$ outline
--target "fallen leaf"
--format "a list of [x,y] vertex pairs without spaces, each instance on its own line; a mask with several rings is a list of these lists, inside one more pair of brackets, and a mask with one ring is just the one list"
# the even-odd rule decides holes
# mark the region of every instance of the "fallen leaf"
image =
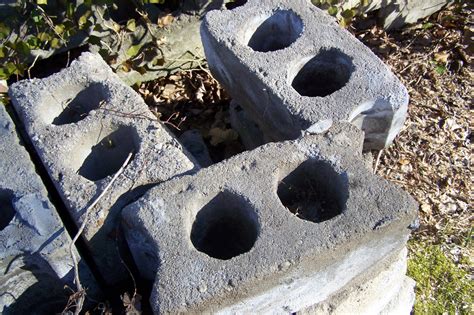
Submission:
[[445,63],[447,63],[449,55],[449,53],[445,52],[441,52],[439,53],[435,53],[434,56],[435,61]]
[[157,23],[158,27],[162,28],[167,26],[171,24],[174,20],[174,17],[170,14],[168,14],[158,19]]

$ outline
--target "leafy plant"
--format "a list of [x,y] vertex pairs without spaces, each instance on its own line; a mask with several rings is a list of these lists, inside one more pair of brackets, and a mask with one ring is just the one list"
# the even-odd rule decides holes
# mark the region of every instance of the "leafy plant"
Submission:
[[353,18],[361,13],[363,8],[367,7],[370,3],[371,0],[360,0],[358,4],[354,7],[350,8],[345,8],[345,1],[341,0],[311,0],[312,4],[326,11],[331,15],[337,18],[341,26],[346,27],[352,22]]

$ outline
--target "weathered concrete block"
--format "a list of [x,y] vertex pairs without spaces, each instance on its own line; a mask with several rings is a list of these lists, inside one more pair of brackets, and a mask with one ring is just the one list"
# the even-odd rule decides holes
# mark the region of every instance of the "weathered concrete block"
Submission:
[[72,62],[70,67],[45,79],[24,80],[12,85],[9,92],[14,106],[24,124],[33,144],[62,198],[78,226],[83,222],[85,210],[98,195],[102,192],[113,176],[120,168],[130,153],[134,156],[122,173],[91,213],[83,235],[104,278],[111,284],[124,278],[128,274],[120,262],[116,248],[116,240],[117,216],[122,208],[145,191],[150,183],[156,183],[193,169],[195,165],[190,156],[160,122],[154,117],[138,94],[122,83],[99,56],[85,52],[77,61]]
[[406,276],[407,264],[407,249],[405,248],[384,259],[361,275],[354,280],[353,283],[323,302],[297,313],[303,315],[315,314],[322,315],[329,314],[333,315],[358,314],[370,315],[387,314],[392,314],[396,315],[405,314],[409,314],[413,304],[413,300],[401,299],[398,296],[413,294],[414,292],[413,287],[407,287],[406,282],[414,281]]
[[390,144],[400,130],[406,118],[408,99],[407,90],[382,61],[347,31],[339,27],[332,18],[306,0],[268,0],[264,1],[250,1],[245,5],[230,11],[212,11],[206,14],[201,30],[206,57],[213,75],[223,84],[234,99],[248,111],[267,137],[274,141],[294,139],[300,136],[302,130],[319,129],[320,125],[340,121],[348,121],[365,131],[365,149],[382,148]]
[[[65,284],[74,290],[73,276],[73,265],[69,250],[70,239],[53,206],[48,199],[46,191],[25,149],[21,146],[12,121],[2,104],[0,111],[0,235],[0,314],[48,314],[61,312],[65,306],[72,291],[64,289]],[[81,259],[80,266],[80,274],[82,282],[87,291],[88,295],[97,299],[98,289],[94,279],[85,263]],[[80,256],[76,254],[80,261]]]
[[179,140],[184,147],[190,152],[197,161],[201,167],[207,167],[213,163],[211,158],[207,147],[202,136],[198,130],[193,129],[184,132],[179,138]]
[[298,140],[267,144],[201,170],[195,174],[172,179],[149,190],[141,199],[125,208],[122,214],[126,238],[135,260],[143,276],[155,280],[151,301],[155,313],[198,312],[247,313],[287,313],[297,311],[323,301],[346,286],[356,277],[388,256],[399,251],[405,244],[409,231],[407,227],[414,220],[417,207],[416,202],[399,188],[373,175],[363,162],[362,155],[363,134],[355,126],[335,124],[330,130],[318,135],[310,135]]

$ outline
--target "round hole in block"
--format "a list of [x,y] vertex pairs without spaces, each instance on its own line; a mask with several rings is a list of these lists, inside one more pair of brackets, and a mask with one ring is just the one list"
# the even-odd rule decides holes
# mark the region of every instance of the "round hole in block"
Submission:
[[213,199],[199,211],[192,226],[191,233],[191,241],[195,248],[211,257],[223,260],[227,260],[247,252],[251,250],[258,236],[259,230],[259,225],[257,215],[251,206],[241,197],[228,192],[222,192]]
[[[72,154],[77,154],[78,157],[86,155],[82,160],[74,158],[77,169],[77,173],[88,180],[95,181],[99,180],[116,173],[121,167],[130,153],[134,154],[138,149],[137,140],[138,136],[135,128],[128,126],[121,126],[107,133],[101,129],[98,133],[94,132],[85,137],[83,142],[77,148],[77,152],[72,152]],[[95,139],[100,139],[97,143]],[[107,136],[102,137],[103,133]]]
[[13,219],[16,213],[12,203],[13,199],[13,193],[9,190],[4,189],[0,189],[0,212],[1,210],[0,217],[0,231],[6,228],[10,223]]
[[91,110],[99,108],[101,102],[109,98],[108,88],[100,82],[96,82],[88,85],[68,85],[49,93],[44,97],[39,105],[41,108],[39,112],[44,122],[49,124],[58,125],[64,125],[78,122],[85,118]]
[[288,47],[297,40],[303,31],[303,22],[297,14],[290,10],[278,10],[256,27],[248,42],[248,46],[255,51],[262,52],[276,51]]
[[345,208],[349,194],[348,187],[348,181],[346,175],[338,173],[331,164],[325,161],[315,160],[306,160],[279,182],[278,186],[277,195],[284,206],[292,213],[301,219],[317,223],[329,220],[341,214]]
[[233,0],[233,1],[226,3],[225,6],[227,9],[232,10],[247,3],[247,0]]
[[293,79],[291,85],[300,95],[311,97],[325,97],[339,90],[346,85],[349,80],[354,68],[351,58],[339,50],[334,48],[320,51],[317,55],[306,62]]

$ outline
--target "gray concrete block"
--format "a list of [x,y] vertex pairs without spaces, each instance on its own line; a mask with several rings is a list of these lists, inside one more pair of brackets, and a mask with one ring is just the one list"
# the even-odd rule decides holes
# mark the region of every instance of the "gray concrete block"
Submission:
[[[59,312],[63,310],[72,291],[64,289],[65,285],[75,290],[73,280],[73,265],[69,250],[70,239],[54,207],[49,200],[45,189],[26,150],[22,146],[16,133],[14,124],[2,104],[0,111],[0,204],[1,211],[0,227],[0,314],[49,314]],[[99,293],[97,285],[89,269],[76,252],[76,255],[80,261],[80,274],[82,282],[89,296],[97,299]]]
[[208,149],[201,134],[200,134],[199,130],[192,129],[184,132],[179,138],[179,140],[182,144],[193,156],[197,161],[201,167],[207,167],[214,163],[212,161]]
[[415,301],[415,286],[416,282],[412,279],[408,277],[405,277],[402,285],[398,293],[387,305],[380,313],[380,315],[390,315],[407,314],[411,314],[412,312]]
[[140,96],[129,87],[123,84],[99,56],[85,52],[79,59],[71,63],[70,67],[45,79],[24,80],[12,85],[9,92],[13,104],[35,148],[75,222],[79,227],[84,219],[85,210],[104,189],[125,161],[129,153],[134,154],[132,159],[121,174],[91,213],[83,235],[103,276],[110,285],[119,281],[128,275],[118,256],[116,238],[117,218],[123,206],[135,199],[147,189],[149,184],[159,182],[192,170],[196,167],[193,159],[163,125],[154,117]]
[[336,123],[328,132],[292,141],[266,144],[252,151],[248,151],[190,175],[170,180],[151,189],[140,199],[123,210],[122,215],[126,238],[135,260],[143,276],[155,280],[151,298],[152,309],[157,313],[196,312],[236,313],[287,313],[297,311],[323,301],[349,284],[354,278],[404,246],[409,233],[408,226],[415,219],[417,204],[410,196],[397,187],[374,175],[365,166],[362,156],[363,134],[353,125]]
[[408,99],[407,90],[382,61],[347,31],[339,27],[332,18],[306,0],[267,0],[263,1],[249,1],[245,5],[230,11],[212,11],[206,14],[200,30],[207,60],[213,75],[222,83],[233,98],[246,109],[271,141],[277,141],[298,138],[302,130],[319,129],[321,124],[330,124],[337,121],[348,121],[365,131],[365,149],[380,149],[390,144],[400,130],[406,118]]
[[[401,290],[405,290],[404,286],[408,277],[405,276],[407,268],[407,250],[405,246],[403,249],[384,259],[368,270],[340,292],[323,302],[297,313],[300,315],[305,315],[314,314],[323,315],[327,314],[338,315],[353,314],[376,315],[385,312],[389,305],[393,305],[392,309],[398,306],[396,297],[400,294]],[[395,314],[410,314],[411,308],[408,304],[404,312],[394,313]]]

